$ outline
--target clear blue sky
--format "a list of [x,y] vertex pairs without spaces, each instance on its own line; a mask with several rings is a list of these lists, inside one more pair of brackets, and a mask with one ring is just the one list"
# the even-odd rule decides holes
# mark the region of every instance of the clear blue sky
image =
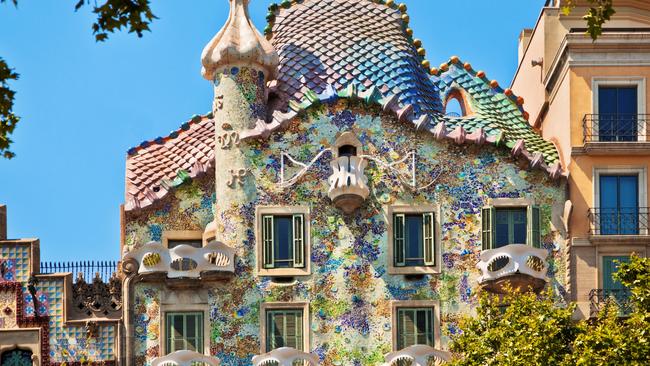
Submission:
[[[73,9],[76,0],[20,0],[18,9],[8,4],[0,5],[0,55],[21,74],[20,80],[11,84],[16,92],[15,112],[23,118],[13,135],[15,158],[11,160],[0,159],[0,202],[8,205],[9,238],[40,237],[42,260],[94,260],[117,259],[119,255],[119,206],[124,200],[124,179],[126,151],[133,146],[176,129],[193,114],[206,113],[211,109],[212,91],[209,83],[200,77],[200,54],[203,47],[220,28],[228,14],[227,0],[152,0],[153,11],[159,18],[142,38],[126,33],[112,35],[106,43],[95,43],[91,30],[93,17],[88,6],[75,13]],[[488,0],[406,0],[415,37],[422,39],[432,65],[437,65],[456,54],[504,85],[509,85],[516,68],[518,35],[523,27],[533,27],[545,0],[511,1],[504,3]],[[258,29],[263,30],[268,0],[251,0],[251,14]]]

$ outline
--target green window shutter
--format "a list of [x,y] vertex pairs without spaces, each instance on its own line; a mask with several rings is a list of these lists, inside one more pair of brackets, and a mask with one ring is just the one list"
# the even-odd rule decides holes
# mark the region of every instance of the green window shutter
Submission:
[[299,268],[304,267],[304,228],[304,219],[302,214],[293,215],[293,238],[294,260],[294,267]]
[[423,242],[424,264],[428,266],[435,266],[435,222],[433,213],[429,212],[423,214]]
[[405,266],[405,215],[403,214],[394,214],[393,237],[394,264],[396,266]]
[[264,268],[274,268],[274,254],[273,250],[274,244],[274,235],[273,237],[274,224],[273,215],[266,215],[262,217],[262,230],[263,258]]
[[492,249],[494,240],[495,230],[495,225],[494,220],[495,216],[495,208],[490,206],[482,208],[482,215],[481,219],[482,225],[482,249],[485,250]]
[[536,248],[541,248],[541,219],[540,210],[539,206],[528,206],[527,221],[527,244]]
[[626,287],[614,279],[613,275],[618,271],[620,264],[624,263],[628,263],[630,259],[628,256],[603,256],[602,278],[603,282],[603,289],[610,290],[623,289]]

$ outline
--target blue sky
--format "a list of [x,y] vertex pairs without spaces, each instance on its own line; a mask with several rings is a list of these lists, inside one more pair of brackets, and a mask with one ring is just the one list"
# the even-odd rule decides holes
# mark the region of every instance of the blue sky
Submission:
[[[119,258],[119,207],[124,201],[124,179],[126,151],[144,140],[167,134],[195,114],[204,114],[211,109],[212,91],[210,83],[200,77],[200,54],[203,47],[220,28],[228,14],[227,0],[152,0],[152,8],[159,18],[142,38],[126,33],[112,35],[106,43],[96,43],[90,29],[93,17],[88,6],[75,13],[73,9],[76,0],[20,0],[18,9],[8,4],[0,5],[0,54],[22,77],[11,85],[16,92],[15,112],[23,118],[13,135],[15,158],[11,160],[0,159],[0,202],[8,205],[9,238],[40,237],[42,260],[105,260]],[[516,68],[518,35],[524,27],[533,27],[545,0],[511,1],[498,6],[491,0],[456,0],[447,2],[432,0],[406,0],[415,37],[421,39],[433,66],[456,54],[504,85],[509,85]],[[264,28],[267,0],[252,0],[250,7],[253,19],[259,30]]]

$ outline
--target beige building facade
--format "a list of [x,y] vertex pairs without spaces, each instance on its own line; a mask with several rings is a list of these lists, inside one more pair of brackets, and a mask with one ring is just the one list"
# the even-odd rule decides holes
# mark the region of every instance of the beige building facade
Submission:
[[541,12],[535,27],[522,31],[519,41],[519,65],[512,84],[513,91],[524,98],[530,124],[557,146],[562,164],[569,172],[568,188],[570,201],[565,205],[565,217],[570,238],[568,265],[570,300],[578,302],[577,318],[586,318],[594,315],[605,298],[612,296],[624,303],[627,291],[612,278],[618,262],[624,261],[632,252],[645,257],[650,247],[647,201],[648,184],[647,171],[650,160],[650,134],[647,123],[648,87],[647,83],[650,76],[650,1],[615,1],[616,14],[605,24],[603,34],[595,41],[585,34],[585,1],[578,2],[578,6],[567,16],[563,11],[564,1],[549,0]]

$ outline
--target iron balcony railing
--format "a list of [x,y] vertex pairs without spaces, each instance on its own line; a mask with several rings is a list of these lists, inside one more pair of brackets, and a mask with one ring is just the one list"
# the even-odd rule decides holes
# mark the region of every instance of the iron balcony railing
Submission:
[[91,283],[96,275],[97,273],[106,284],[112,276],[117,270],[118,261],[81,261],[77,262],[40,262],[40,274],[48,274],[66,272],[72,272],[75,283],[80,272],[86,282]]
[[630,300],[630,291],[627,289],[594,289],[589,292],[590,308],[590,317],[595,317],[605,306],[608,301],[613,302],[619,309],[619,314],[622,316],[628,316],[632,311],[632,304]]
[[627,142],[650,141],[648,127],[647,123],[650,118],[648,114],[586,114],[583,119],[584,143],[591,142]]
[[591,226],[591,235],[649,235],[648,229],[649,219],[649,208],[629,207],[631,208],[591,208],[589,211],[589,218]]

